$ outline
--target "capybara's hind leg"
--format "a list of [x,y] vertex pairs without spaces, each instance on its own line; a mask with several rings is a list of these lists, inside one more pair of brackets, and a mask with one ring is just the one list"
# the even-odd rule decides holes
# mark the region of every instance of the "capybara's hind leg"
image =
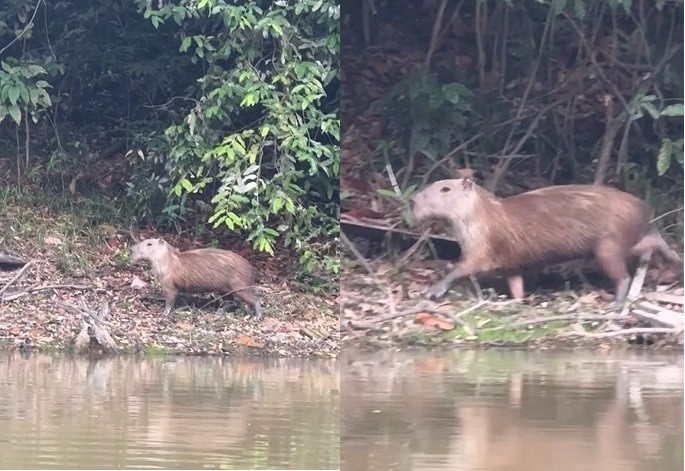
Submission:
[[606,241],[599,243],[596,249],[595,254],[598,263],[605,273],[615,284],[615,293],[614,308],[619,308],[623,306],[627,296],[630,283],[630,276],[627,269],[625,253],[619,245],[613,242]]
[[255,320],[259,321],[262,315],[260,303],[258,298],[254,290],[255,289],[251,287],[245,289],[239,290],[235,292],[236,296],[247,304],[252,306],[255,311]]
[[524,284],[522,275],[518,274],[509,276],[507,280],[512,298],[519,300],[524,297]]
[[682,263],[680,256],[672,249],[668,245],[657,231],[654,229],[649,232],[639,241],[631,247],[630,251],[631,255],[640,257],[644,254],[648,253],[650,254],[655,251],[659,253],[666,261],[676,266],[680,267]]

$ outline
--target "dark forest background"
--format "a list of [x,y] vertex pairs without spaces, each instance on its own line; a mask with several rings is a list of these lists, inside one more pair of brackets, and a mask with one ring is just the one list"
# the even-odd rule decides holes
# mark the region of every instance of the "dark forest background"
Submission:
[[477,176],[487,188],[504,196],[548,185],[574,182],[610,184],[649,200],[655,207],[659,225],[672,242],[683,244],[683,1],[645,0],[521,0],[343,0],[341,78],[342,159],[341,184],[343,210],[381,219],[396,208],[391,200],[401,199],[426,182],[468,174]]
[[272,254],[283,247],[294,254],[305,272],[334,273],[338,270],[337,246],[339,206],[339,5],[333,0],[274,1],[250,0],[227,2],[208,0],[6,0],[0,7],[0,178],[2,200],[66,209],[95,224],[103,222],[214,237],[239,236],[257,250]]

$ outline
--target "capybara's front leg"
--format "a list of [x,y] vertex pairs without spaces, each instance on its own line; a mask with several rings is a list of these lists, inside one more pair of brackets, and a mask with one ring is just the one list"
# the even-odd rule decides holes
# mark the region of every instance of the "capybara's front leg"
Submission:
[[178,291],[173,288],[164,288],[165,300],[165,305],[164,316],[169,316],[173,309],[176,299],[178,295]]
[[442,297],[447,291],[453,282],[460,278],[475,274],[475,263],[468,260],[464,260],[457,263],[455,268],[440,281],[436,283],[422,293],[429,299]]

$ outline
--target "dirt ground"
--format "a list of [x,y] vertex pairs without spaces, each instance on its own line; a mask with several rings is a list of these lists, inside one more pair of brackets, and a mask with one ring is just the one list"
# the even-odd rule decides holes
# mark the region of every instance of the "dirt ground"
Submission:
[[527,297],[520,302],[509,298],[504,284],[496,281],[479,283],[480,295],[469,280],[457,283],[439,302],[423,299],[422,291],[447,270],[449,262],[414,259],[402,267],[383,256],[364,264],[350,255],[343,259],[341,287],[342,342],[345,347],[376,348],[422,346],[454,348],[465,347],[554,348],[618,348],[633,347],[663,349],[682,349],[683,339],[682,327],[672,327],[647,318],[646,314],[682,319],[683,299],[682,284],[666,286],[645,286],[641,298],[624,312],[614,312],[611,307],[613,292],[602,285],[585,285],[574,279],[563,281],[563,276],[546,274],[546,282],[527,286]]
[[[96,313],[105,304],[109,310],[103,324],[122,353],[213,355],[266,355],[336,357],[339,352],[339,296],[322,286],[318,291],[310,285],[305,290],[294,274],[297,261],[285,253],[274,258],[253,253],[248,244],[238,243],[229,247],[252,261],[258,272],[258,284],[262,299],[263,316],[260,322],[253,321],[251,309],[237,300],[220,310],[221,300],[211,295],[199,295],[177,301],[175,312],[167,318],[163,317],[164,302],[158,285],[147,267],[134,265],[128,259],[128,250],[133,239],[128,231],[107,225],[84,226],[84,222],[69,214],[5,204],[0,215],[0,251],[31,261],[25,268],[0,273],[0,348],[48,351],[68,351],[74,349],[76,339],[83,326],[81,307]],[[168,242],[183,249],[202,246],[204,241],[165,237]],[[136,237],[160,237],[152,231],[141,231]]]

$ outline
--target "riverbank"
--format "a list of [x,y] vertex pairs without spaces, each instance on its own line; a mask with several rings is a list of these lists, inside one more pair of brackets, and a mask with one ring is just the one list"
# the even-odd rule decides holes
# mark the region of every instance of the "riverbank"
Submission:
[[[208,355],[272,355],[286,357],[336,357],[339,352],[339,322],[338,295],[323,287],[308,285],[295,275],[297,260],[289,254],[278,254],[275,258],[253,252],[248,244],[238,241],[229,241],[221,246],[238,252],[252,262],[257,270],[264,317],[258,322],[253,321],[251,309],[237,300],[222,311],[220,299],[211,295],[199,295],[177,301],[175,312],[168,319],[163,316],[164,303],[160,290],[149,269],[131,264],[128,253],[133,237],[130,230],[115,226],[111,219],[91,217],[92,202],[75,201],[69,211],[23,204],[5,194],[0,202],[0,251],[29,260],[23,271],[0,272],[0,348],[8,350],[72,351],[82,326],[82,317],[78,309],[84,305],[93,312],[105,305],[110,309],[103,323],[121,353]],[[212,239],[161,235],[149,230],[139,230],[135,238],[161,237],[182,250],[206,246]]]
[[345,348],[378,349],[392,347],[474,348],[481,347],[499,347],[537,349],[587,348],[600,349],[637,347],[660,350],[683,349],[683,326],[674,328],[646,318],[646,310],[652,310],[656,316],[668,314],[682,322],[683,290],[681,283],[653,288],[645,286],[640,300],[624,313],[612,311],[613,291],[600,280],[599,285],[583,285],[576,281],[563,281],[563,277],[547,275],[547,283],[528,286],[526,299],[519,301],[510,299],[504,286],[494,283],[481,285],[480,297],[469,281],[458,284],[439,301],[425,300],[421,293],[447,267],[447,262],[423,261],[415,260],[403,267],[396,266],[385,256],[366,263],[343,256],[342,264],[341,290],[342,342]]

